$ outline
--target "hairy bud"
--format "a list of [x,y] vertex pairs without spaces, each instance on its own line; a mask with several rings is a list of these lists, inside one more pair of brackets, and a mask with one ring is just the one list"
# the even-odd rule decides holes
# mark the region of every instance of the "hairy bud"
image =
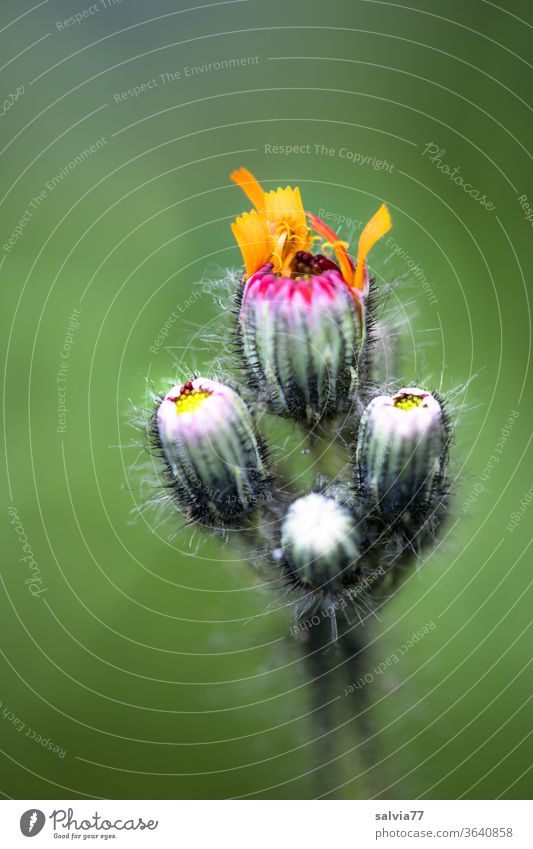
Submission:
[[333,592],[341,586],[348,583],[353,574],[357,560],[360,554],[358,533],[355,521],[349,510],[334,499],[318,493],[312,493],[296,499],[290,507],[282,523],[281,530],[281,545],[284,559],[291,577],[297,583],[307,588],[321,590],[326,594]]
[[439,402],[428,392],[418,388],[404,388],[392,396],[378,396],[367,407],[360,422],[357,455],[357,461],[362,487],[387,523],[392,523],[401,520],[403,524],[413,527],[424,521],[435,502],[442,479],[447,456],[448,436],[446,420]]
[[[345,409],[354,397],[367,321],[365,313],[369,288],[366,259],[374,244],[388,232],[392,225],[390,213],[383,203],[363,229],[358,242],[356,263],[347,253],[347,245],[325,222],[304,210],[299,188],[289,186],[266,192],[247,168],[239,168],[230,177],[244,192],[254,208],[233,221],[232,230],[243,256],[246,285],[243,293],[239,319],[240,338],[244,360],[253,383],[267,402],[271,412],[306,422],[322,417],[331,417]],[[323,240],[322,248],[332,255],[310,252],[317,240]]]
[[[244,290],[239,317],[239,325],[243,356],[253,383],[263,390],[271,412],[298,420],[309,420],[333,415],[346,407],[356,376],[357,358],[361,342],[361,319],[355,297],[335,268],[295,278],[275,276],[268,264],[249,279]],[[313,265],[318,258],[303,253],[298,267],[304,268],[304,260]],[[323,264],[328,262],[327,257],[321,257]]]
[[194,519],[210,525],[226,524],[233,525],[254,511],[258,498],[264,493],[268,478],[264,457],[256,435],[252,417],[245,403],[235,391],[223,384],[206,378],[199,377],[182,385],[175,385],[159,404],[155,415],[156,441],[160,447],[170,475],[170,479],[181,507]]

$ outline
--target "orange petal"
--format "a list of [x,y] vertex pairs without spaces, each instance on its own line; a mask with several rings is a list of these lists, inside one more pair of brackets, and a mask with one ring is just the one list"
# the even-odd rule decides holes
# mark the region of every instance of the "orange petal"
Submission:
[[271,251],[271,242],[266,222],[263,216],[252,209],[251,213],[244,213],[232,223],[231,228],[242,254],[247,276],[251,275],[269,260]]
[[285,221],[289,223],[294,231],[299,233],[307,231],[307,225],[299,188],[292,188],[288,186],[285,188],[279,188],[275,191],[265,193],[264,202],[267,220],[270,222]]
[[254,207],[259,211],[263,211],[264,207],[264,191],[257,180],[248,169],[243,167],[232,172],[230,176],[231,180],[235,182],[244,192]]
[[330,244],[334,251],[343,277],[348,286],[352,287],[353,271],[345,246],[336,233],[324,222],[319,218],[309,213],[309,218],[312,228]]
[[383,204],[365,226],[359,238],[356,269],[353,278],[353,286],[356,290],[363,291],[367,287],[366,270],[366,258],[370,250],[377,241],[391,229],[392,225],[391,217],[387,205]]

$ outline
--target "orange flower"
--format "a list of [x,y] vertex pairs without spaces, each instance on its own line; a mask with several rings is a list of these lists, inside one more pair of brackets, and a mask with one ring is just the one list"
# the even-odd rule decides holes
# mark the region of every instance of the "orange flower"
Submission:
[[310,232],[303,207],[299,189],[288,187],[275,191],[265,192],[259,183],[247,169],[242,168],[231,173],[231,179],[241,187],[255,208],[251,213],[238,217],[232,225],[232,230],[243,255],[247,276],[251,275],[267,262],[272,262],[274,272],[290,276],[292,264],[297,251],[307,250],[311,246]]
[[255,208],[236,218],[231,227],[242,254],[247,277],[251,276],[267,263],[272,263],[272,272],[288,278],[314,273],[304,265],[302,270],[301,254],[307,254],[313,243],[320,238],[326,239],[323,247],[332,249],[337,260],[339,273],[358,299],[368,291],[368,275],[366,269],[366,258],[373,245],[390,230],[392,223],[387,206],[383,204],[366,225],[359,239],[356,265],[347,252],[348,244],[338,239],[337,235],[328,225],[312,214],[306,214],[302,204],[299,188],[279,188],[275,191],[265,192],[254,176],[244,167],[231,173],[231,178],[244,192]]

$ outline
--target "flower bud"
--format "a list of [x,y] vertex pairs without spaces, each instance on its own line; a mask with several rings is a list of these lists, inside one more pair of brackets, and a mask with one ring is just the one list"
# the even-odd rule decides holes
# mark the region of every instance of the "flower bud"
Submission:
[[418,388],[404,388],[391,397],[379,396],[368,405],[360,421],[357,455],[357,459],[362,486],[380,512],[385,521],[392,523],[400,519],[409,525],[424,522],[443,476],[446,458],[448,437],[446,421],[439,403],[430,393]]
[[356,300],[337,270],[331,269],[307,277],[291,278],[274,276],[268,263],[249,279],[245,287],[239,317],[239,324],[243,355],[253,382],[265,390],[268,406],[276,415],[286,415],[296,420],[310,420],[315,417],[332,415],[346,407],[355,380],[357,359],[361,340],[361,332]]
[[[359,368],[366,365],[363,349],[366,335],[369,282],[366,260],[371,248],[392,226],[388,209],[383,203],[364,228],[359,239],[356,262],[348,255],[347,246],[326,223],[304,210],[299,189],[288,186],[267,193],[245,167],[232,172],[232,179],[244,192],[255,208],[234,219],[232,229],[244,260],[246,287],[240,295],[239,336],[245,366],[256,389],[262,394],[271,412],[302,421],[331,416],[346,409],[354,396]],[[324,239],[323,250],[329,250],[335,257],[310,252],[317,240]]]
[[281,530],[281,546],[285,562],[291,577],[294,581],[308,589],[322,589],[324,593],[331,593],[348,583],[355,570],[355,565],[360,553],[358,532],[355,521],[349,510],[334,499],[318,493],[312,493],[296,499],[290,507],[282,523]]
[[191,518],[210,525],[233,524],[254,511],[257,499],[265,490],[268,474],[251,415],[245,403],[236,392],[224,384],[205,378],[199,377],[182,385],[174,386],[161,402],[155,415],[156,441],[160,447],[170,475],[171,483],[181,507],[186,510]]

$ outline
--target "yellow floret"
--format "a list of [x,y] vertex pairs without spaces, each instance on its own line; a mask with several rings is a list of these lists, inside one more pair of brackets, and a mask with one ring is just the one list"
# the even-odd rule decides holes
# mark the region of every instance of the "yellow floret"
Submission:
[[200,388],[199,390],[188,390],[177,398],[175,402],[177,414],[189,413],[193,412],[201,406],[207,397],[208,398],[212,393]]
[[394,401],[394,407],[404,410],[410,410],[420,406],[423,400],[422,396],[414,395],[406,395],[399,398]]

